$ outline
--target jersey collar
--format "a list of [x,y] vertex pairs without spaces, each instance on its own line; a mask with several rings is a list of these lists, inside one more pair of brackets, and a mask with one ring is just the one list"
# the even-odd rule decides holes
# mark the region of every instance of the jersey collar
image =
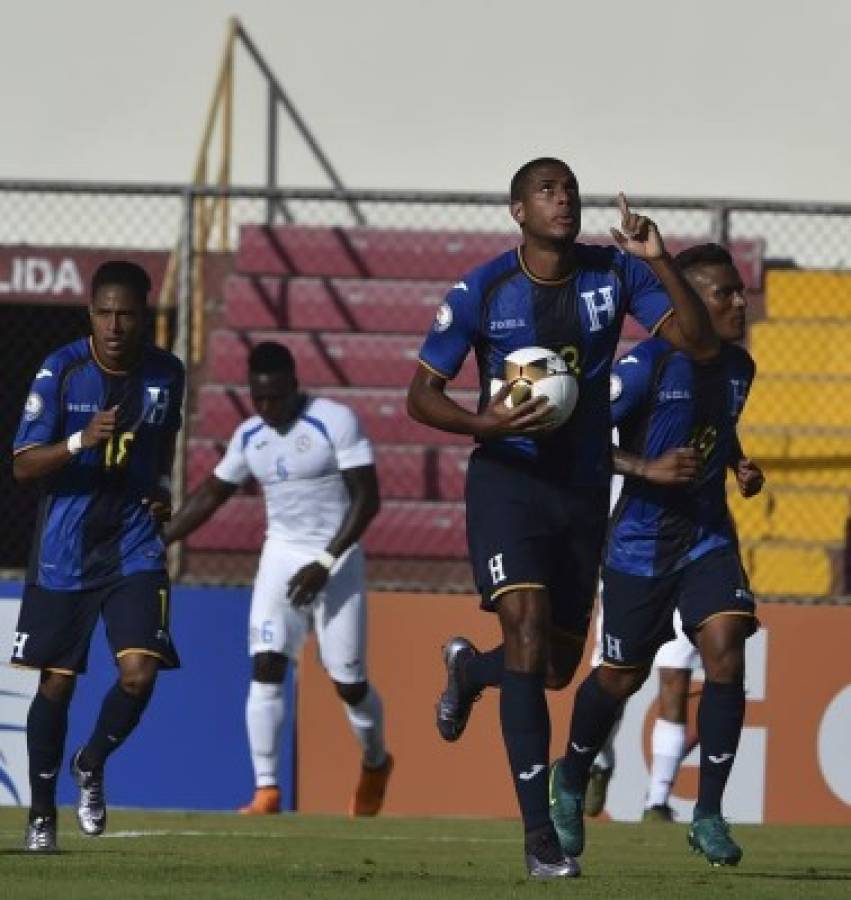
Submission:
[[516,251],[519,264],[523,273],[534,283],[546,286],[562,286],[568,283],[573,278],[575,273],[571,273],[562,278],[556,279],[544,279],[534,275],[528,267],[524,258],[521,245],[517,247]]

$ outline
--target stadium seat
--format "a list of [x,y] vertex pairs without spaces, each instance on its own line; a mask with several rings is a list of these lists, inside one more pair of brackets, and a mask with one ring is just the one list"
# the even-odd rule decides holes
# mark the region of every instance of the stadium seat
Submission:
[[737,533],[741,541],[762,540],[770,535],[769,509],[770,496],[767,490],[763,490],[760,494],[750,498],[744,498],[736,488],[734,479],[730,478],[727,490],[727,501],[736,526]]
[[377,445],[375,449],[376,461],[381,497],[391,499],[409,499],[422,500],[427,497],[427,456],[434,452],[422,446],[399,446]]
[[226,448],[226,444],[221,441],[193,438],[187,441],[186,454],[186,471],[187,487],[190,492],[198,487],[213,470],[220,460]]
[[440,499],[447,500],[463,500],[464,496],[466,473],[471,447],[441,447],[438,453],[437,479],[438,483],[438,488],[437,492]]
[[[460,445],[470,446],[473,442],[469,437],[435,430],[415,422],[408,417],[406,410],[406,392],[402,389],[327,389],[316,392],[320,395],[345,403],[354,409],[366,433],[375,444]],[[227,441],[239,423],[252,414],[252,410],[248,389],[207,384],[199,388],[195,432],[197,436]],[[451,394],[458,402],[470,409],[475,409],[477,394],[460,390]]]
[[[519,238],[517,232],[491,233],[399,230],[361,227],[345,228],[329,228],[286,225],[271,227],[245,224],[241,229],[236,265],[239,273],[258,275],[314,275],[332,277],[427,279],[435,280],[454,279],[487,260],[517,245]],[[761,287],[764,244],[761,240],[742,239],[731,242],[730,248],[747,286],[757,289]],[[697,237],[689,240],[670,238],[665,242],[673,254],[704,239]],[[612,243],[608,236],[582,236],[589,243]]]
[[767,542],[752,547],[750,576],[752,589],[758,594],[806,596],[820,596],[835,592],[839,588],[837,555],[826,547]]
[[769,517],[771,538],[780,539],[829,543],[844,541],[851,506],[848,491],[793,489],[772,491],[772,505]]
[[228,327],[244,330],[283,328],[292,331],[339,331],[412,334],[422,337],[431,325],[436,311],[452,282],[363,279],[253,277],[233,275],[227,281],[225,287],[225,316]]
[[[439,503],[387,501],[366,533],[363,543],[367,552],[376,556],[423,558],[453,558],[462,559],[466,557],[466,542],[464,508],[461,503]],[[263,540],[265,527],[265,511],[260,497],[235,496],[217,511],[215,515],[188,538],[188,547],[198,550],[239,551],[259,551]]]
[[[286,344],[293,353],[300,382],[307,387],[343,386],[360,387],[407,387],[416,368],[423,337],[412,335],[270,332],[252,332],[240,334],[218,329],[209,336],[209,371],[211,379],[224,383],[241,384],[247,382],[247,358],[251,347],[262,341],[274,341]],[[478,384],[474,360],[470,355],[453,383],[460,388],[475,388]]]
[[834,428],[849,427],[848,411],[851,407],[851,379],[820,377],[768,375],[756,378],[742,420],[744,426],[814,426]]
[[771,270],[766,273],[765,284],[765,299],[767,314],[774,320],[780,319],[833,320],[840,319],[851,320],[851,273],[843,272],[788,270]]
[[[451,286],[451,281],[433,281],[391,280],[360,278],[322,278],[231,275],[225,283],[224,296],[225,323],[230,328],[238,330],[282,329],[290,332],[309,331],[333,331],[414,334],[422,338],[432,323],[435,312]],[[635,319],[627,315],[621,338],[628,340],[641,340],[648,334]]]
[[846,323],[785,320],[775,321],[771,320],[755,324],[750,330],[750,351],[755,360],[761,378],[767,375],[851,376],[851,319]]

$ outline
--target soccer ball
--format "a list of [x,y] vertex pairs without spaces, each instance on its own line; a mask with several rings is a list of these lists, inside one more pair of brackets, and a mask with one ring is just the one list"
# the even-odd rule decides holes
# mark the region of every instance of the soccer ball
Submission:
[[532,398],[545,397],[554,411],[554,428],[567,422],[575,407],[578,397],[578,384],[574,376],[570,373],[564,360],[555,352],[546,348],[532,346],[513,351],[505,357],[503,379],[494,378],[491,382],[491,395],[497,393],[507,381],[511,387],[505,402],[508,407],[512,407]]

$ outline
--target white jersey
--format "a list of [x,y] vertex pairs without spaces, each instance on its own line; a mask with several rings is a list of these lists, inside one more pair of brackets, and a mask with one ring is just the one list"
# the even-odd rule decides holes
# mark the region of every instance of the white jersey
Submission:
[[337,532],[350,504],[350,498],[341,474],[341,470],[374,464],[372,446],[361,431],[355,413],[342,404],[324,398],[308,398],[299,416],[283,434],[269,426],[258,416],[248,419],[236,429],[224,456],[213,472],[220,480],[239,485],[253,477],[262,487],[266,503],[267,525],[266,536],[312,550],[324,549]]

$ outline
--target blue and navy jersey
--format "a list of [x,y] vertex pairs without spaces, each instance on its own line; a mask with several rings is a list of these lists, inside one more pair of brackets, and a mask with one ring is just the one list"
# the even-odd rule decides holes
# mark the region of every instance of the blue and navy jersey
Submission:
[[51,590],[75,590],[96,587],[131,573],[165,570],[165,549],[142,499],[150,496],[163,473],[174,437],[180,426],[185,377],[182,363],[173,354],[147,345],[141,363],[130,373],[113,373],[95,359],[89,339],[83,338],[51,353],[37,372],[29,393],[14,443],[15,454],[37,445],[54,444],[85,428],[95,412],[118,407],[117,429],[111,439],[96,447],[83,450],[45,480],[26,581]]
[[645,263],[614,248],[576,244],[578,268],[570,277],[559,281],[544,281],[533,276],[526,268],[520,250],[512,250],[469,273],[450,290],[421,349],[420,361],[446,380],[455,377],[470,349],[475,352],[480,378],[480,411],[489,403],[491,378],[503,378],[505,356],[527,346],[543,346],[560,353],[579,382],[578,404],[569,420],[558,429],[536,438],[510,436],[483,443],[490,454],[531,461],[538,473],[567,484],[588,485],[607,484],[611,471],[609,376],[625,314],[630,312],[652,333],[667,316],[671,307],[667,293]]
[[747,351],[733,344],[723,344],[720,354],[709,363],[697,363],[662,339],[652,338],[637,345],[615,364],[611,382],[612,412],[622,449],[646,459],[655,459],[671,448],[695,447],[704,459],[699,478],[689,486],[665,487],[627,476],[611,519],[606,558],[607,566],[633,575],[652,576],[672,573],[713,550],[737,544],[735,529],[728,510],[725,491],[726,472],[738,448],[736,428],[755,373],[754,363]]

